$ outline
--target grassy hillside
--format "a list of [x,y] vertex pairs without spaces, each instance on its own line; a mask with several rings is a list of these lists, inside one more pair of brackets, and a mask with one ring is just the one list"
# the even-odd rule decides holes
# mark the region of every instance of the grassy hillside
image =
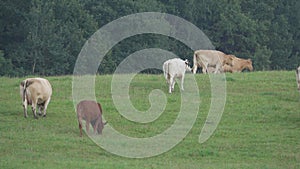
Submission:
[[[94,142],[85,135],[81,138],[79,134],[78,125],[72,99],[72,76],[52,77],[48,78],[53,87],[53,96],[48,108],[47,117],[35,120],[30,108],[28,112],[29,117],[24,119],[19,90],[19,83],[23,78],[12,78],[0,77],[0,168],[125,168],[240,168],[300,168],[300,96],[296,87],[295,73],[290,71],[273,71],[271,72],[261,72],[234,74],[226,74],[227,84],[227,93],[226,106],[220,123],[211,138],[203,144],[198,144],[198,138],[209,109],[211,92],[208,75],[199,74],[195,75],[197,80],[201,102],[198,115],[195,124],[185,139],[169,151],[155,157],[140,159],[130,159],[114,155],[97,146]],[[96,77],[96,97],[103,107],[105,118],[118,131],[131,137],[150,137],[162,132],[172,124],[176,118],[180,104],[180,94],[177,85],[174,94],[167,94],[167,85],[162,75],[139,75],[134,78],[130,86],[130,94],[132,103],[139,111],[146,111],[150,106],[148,95],[154,89],[160,89],[165,92],[168,102],[162,115],[153,122],[145,124],[139,124],[127,120],[119,114],[114,105],[111,95],[111,75],[105,75]]]

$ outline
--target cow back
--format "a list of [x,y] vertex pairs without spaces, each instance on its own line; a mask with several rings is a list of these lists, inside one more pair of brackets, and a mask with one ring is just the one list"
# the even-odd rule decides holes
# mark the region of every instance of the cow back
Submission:
[[31,78],[33,79],[28,79],[26,85],[26,91],[28,95],[29,98],[37,97],[35,98],[39,100],[39,102],[47,101],[46,100],[51,97],[52,93],[52,88],[48,80],[40,78]]
[[201,65],[206,63],[210,66],[215,66],[219,63],[221,63],[222,65],[224,58],[225,54],[223,52],[215,50],[198,50],[194,52],[194,57],[197,57],[193,60],[197,62],[200,67]]
[[101,105],[94,101],[89,100],[85,100],[78,103],[77,108],[77,112],[78,116],[80,116],[85,120],[92,121],[96,119],[102,115],[102,110]]
[[52,94],[52,87],[48,80],[47,79],[39,78],[30,78],[26,79],[20,83],[20,94],[22,98],[23,102],[26,96],[26,98],[28,103],[31,104],[32,100],[38,100],[39,102],[43,102],[50,98]]
[[186,69],[186,65],[185,61],[182,60],[178,58],[174,58],[174,59],[169,60],[167,64],[168,68],[167,68],[168,70],[168,74],[175,76],[180,76],[185,73]]

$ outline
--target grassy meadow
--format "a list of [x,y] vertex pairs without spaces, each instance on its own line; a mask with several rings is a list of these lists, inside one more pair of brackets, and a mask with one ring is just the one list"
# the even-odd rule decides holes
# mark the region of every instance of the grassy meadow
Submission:
[[[180,143],[170,150],[160,155],[148,158],[136,159],[121,157],[110,153],[96,145],[86,134],[79,138],[79,131],[72,96],[72,76],[46,77],[52,85],[53,93],[48,109],[46,118],[34,119],[30,107],[28,111],[29,118],[24,119],[19,90],[19,83],[25,78],[16,78],[0,77],[0,168],[87,168],[103,168],[107,169],[114,168],[122,169],[159,168],[185,169],[201,168],[300,168],[300,95],[297,89],[294,71],[270,71],[268,72],[261,72],[226,74],[227,90],[226,104],[221,121],[212,136],[202,144],[197,141],[209,110],[211,93],[208,75],[200,74],[195,75],[199,89],[201,103],[196,121],[188,135]],[[130,99],[135,108],[141,111],[149,110],[150,104],[148,98],[150,92],[155,89],[161,89],[166,94],[167,104],[163,113],[158,119],[150,123],[140,124],[127,120],[119,114],[112,100],[111,91],[111,83],[112,75],[105,75],[97,76],[95,81],[96,87],[95,91],[97,100],[102,104],[103,114],[111,126],[118,131],[131,137],[150,137],[162,132],[172,125],[180,108],[180,91],[176,83],[175,93],[167,94],[168,87],[162,75],[154,75],[138,74],[130,84]],[[191,73],[186,76],[193,76]]]

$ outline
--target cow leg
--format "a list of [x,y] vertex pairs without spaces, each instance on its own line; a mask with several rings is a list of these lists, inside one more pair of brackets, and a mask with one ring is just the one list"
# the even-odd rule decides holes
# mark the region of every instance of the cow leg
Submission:
[[80,132],[80,137],[82,137],[82,118],[80,117],[78,117],[79,128]]
[[196,74],[197,68],[197,64],[194,64],[193,67],[193,74]]
[[173,92],[172,91],[172,87],[174,79],[173,77],[170,77],[169,82],[169,93]]
[[208,64],[206,65],[207,64],[203,64],[202,68],[202,72],[203,74],[207,74],[208,73],[207,68],[208,70]]
[[32,111],[35,119],[38,119],[36,112],[37,104],[38,103],[32,103]]
[[175,86],[175,84],[176,82],[174,78],[172,86],[172,92],[174,92],[175,88],[174,90]]
[[44,105],[42,104],[38,105],[39,108],[38,111],[39,109],[38,114],[40,117],[42,114],[42,110],[44,109]]
[[175,83],[176,83],[175,78],[173,78],[172,87],[172,91],[174,91]]
[[169,83],[169,93],[173,92],[172,91],[172,85],[173,84]]
[[101,116],[99,119],[99,124],[97,129],[98,133],[98,134],[102,134],[102,130],[103,130],[105,124],[103,123],[102,118]]
[[44,103],[43,110],[43,117],[46,117],[46,113],[47,107],[49,103],[51,98],[49,97],[47,101]]
[[35,119],[38,119],[38,117],[36,113],[36,108],[34,107],[32,107],[32,111]]
[[24,105],[23,103],[23,107],[24,117],[27,118],[28,117],[27,110],[27,103],[25,103]]
[[184,84],[184,75],[180,78],[181,84],[181,90],[184,91],[183,82]]
[[172,79],[172,84],[171,91],[174,92],[175,83],[176,83],[174,76]]
[[220,65],[218,64],[217,63],[216,68],[214,72],[216,74],[220,72]]
[[[102,120],[98,117],[96,120],[95,124],[94,125],[94,134],[96,135],[98,130],[99,124],[100,126],[100,120]],[[100,134],[102,133],[97,133]]]
[[90,121],[86,120],[86,132],[89,134]]

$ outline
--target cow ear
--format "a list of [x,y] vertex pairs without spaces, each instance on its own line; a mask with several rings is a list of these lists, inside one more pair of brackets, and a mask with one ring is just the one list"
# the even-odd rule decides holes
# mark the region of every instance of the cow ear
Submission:
[[185,64],[188,65],[189,63],[189,62],[186,58],[185,60]]

